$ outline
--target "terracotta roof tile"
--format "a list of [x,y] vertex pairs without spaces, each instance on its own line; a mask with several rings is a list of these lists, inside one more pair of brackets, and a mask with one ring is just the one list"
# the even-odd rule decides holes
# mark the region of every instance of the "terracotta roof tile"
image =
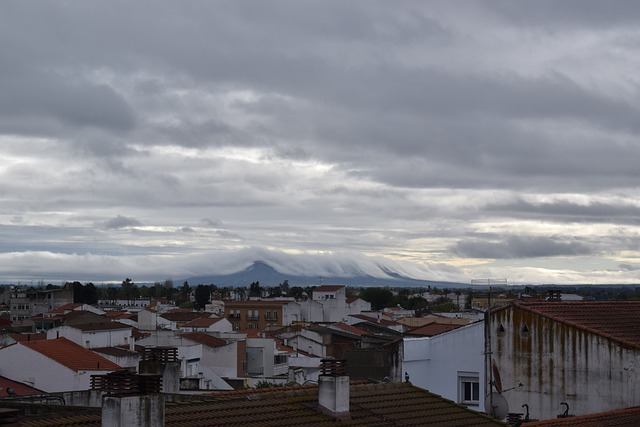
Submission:
[[49,358],[74,371],[87,370],[106,370],[110,371],[114,370],[123,369],[121,367],[107,359],[65,338],[57,338],[57,339],[23,342],[19,344],[31,349]]
[[82,306],[84,304],[80,303],[69,303],[52,310],[51,310],[47,313],[54,314],[64,314],[66,311],[73,310]]
[[105,314],[106,317],[112,318],[116,318],[123,314],[127,313],[126,311],[122,310],[114,310],[110,311],[107,311]]
[[159,315],[163,318],[170,321],[179,322],[188,322],[198,318],[210,316],[210,313],[197,312],[187,311],[188,312],[182,311],[172,311],[174,312],[169,312]]
[[222,320],[221,318],[201,317],[188,322],[183,325],[185,327],[208,327]]
[[9,337],[13,339],[14,341],[19,342],[35,341],[40,340],[45,340],[46,338],[46,333],[16,333],[14,334],[9,334]]
[[43,394],[46,393],[21,382],[14,381],[6,377],[0,376],[0,398],[11,396],[7,393],[7,389],[12,389],[17,396],[23,396]]
[[522,425],[526,427],[537,427],[537,426],[552,427],[635,427],[640,425],[640,406],[618,410],[566,418],[553,419],[533,422]]
[[358,319],[363,320],[367,322],[378,324],[385,326],[395,326],[399,325],[399,323],[395,321],[389,320],[384,318],[378,319],[377,318],[364,315],[360,314],[354,314],[348,316]]
[[[505,426],[505,424],[407,383],[390,383],[372,384],[352,383],[350,391],[350,419],[338,419],[324,413],[318,409],[318,386],[289,387],[258,390],[234,391],[201,396],[200,401],[166,404],[165,425],[170,427],[229,426],[257,427],[262,426],[294,427],[303,426],[321,427],[350,426],[368,427],[389,426],[420,426],[459,427]],[[46,418],[31,421],[21,425],[37,427],[71,425],[71,419],[55,419],[48,414]],[[82,420],[79,414],[73,416],[74,426],[100,426],[100,415],[87,415]]]
[[90,323],[84,324],[69,325],[69,327],[81,330],[82,331],[100,331],[104,330],[127,329],[131,329],[132,326],[113,321],[113,322]]
[[424,326],[418,327],[406,332],[407,334],[412,335],[417,335],[430,337],[454,330],[459,328],[463,325],[440,324],[435,322]]
[[600,301],[552,302],[545,301],[541,302],[526,302],[514,303],[517,307],[587,331],[632,347],[640,348],[640,301]]
[[211,347],[221,347],[227,345],[227,341],[213,336],[203,332],[190,332],[186,333],[179,334],[183,337],[199,343]]
[[357,327],[346,324],[342,322],[340,322],[332,325],[329,327],[336,328],[358,335],[366,335],[369,333],[368,332],[362,329],[357,328]]

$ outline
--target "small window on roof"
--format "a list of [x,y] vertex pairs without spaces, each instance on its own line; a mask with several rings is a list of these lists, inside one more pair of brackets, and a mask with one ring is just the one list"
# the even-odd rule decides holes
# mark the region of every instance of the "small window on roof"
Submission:
[[520,332],[521,337],[526,338],[528,338],[530,335],[530,331],[527,325],[525,324],[522,325]]
[[500,323],[497,329],[497,335],[498,337],[502,337],[504,336],[506,331],[502,323]]

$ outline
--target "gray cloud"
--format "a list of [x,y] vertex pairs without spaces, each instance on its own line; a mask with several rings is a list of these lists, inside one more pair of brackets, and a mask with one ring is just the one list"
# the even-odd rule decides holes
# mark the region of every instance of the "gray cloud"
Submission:
[[[4,2],[0,8],[0,52],[4,52],[0,80],[0,255],[18,254],[28,272],[30,261],[61,260],[71,269],[86,255],[97,272],[101,263],[136,268],[118,257],[136,254],[150,266],[178,266],[184,259],[215,251],[233,251],[231,258],[255,256],[259,250],[235,251],[239,248],[273,248],[289,253],[358,252],[426,265],[436,274],[454,276],[498,267],[467,258],[499,259],[499,267],[518,277],[530,274],[542,282],[600,276],[599,281],[637,282],[631,270],[615,266],[640,264],[632,254],[640,243],[637,160],[640,156],[636,67],[638,6],[630,2],[599,3],[594,1],[538,2],[533,6],[497,1],[367,3],[287,0],[267,5],[260,1],[192,2],[188,8],[168,1],[113,1],[108,4],[88,1],[69,7],[55,3]],[[522,267],[544,257],[576,261],[563,267]],[[302,256],[292,259],[322,271],[330,267]],[[189,264],[192,274],[212,263]],[[340,262],[326,257],[338,272]],[[180,253],[179,263],[165,262]]]
[[123,228],[136,227],[142,225],[138,220],[120,215],[115,217],[108,220],[104,223],[104,228],[109,229],[119,229]]
[[479,258],[512,259],[565,256],[590,255],[592,251],[585,245],[576,241],[559,241],[555,239],[543,237],[530,237],[510,236],[499,242],[487,241],[477,239],[460,241],[455,246],[454,250],[458,255],[466,257]]
[[206,225],[206,226],[216,228],[221,228],[223,227],[223,223],[219,219],[211,218],[204,218],[200,221]]
[[633,205],[628,203],[622,204],[607,203],[592,201],[585,204],[580,204],[564,200],[560,200],[552,202],[534,203],[528,202],[520,199],[513,202],[501,204],[491,204],[487,206],[487,210],[501,214],[512,215],[519,215],[523,217],[530,217],[534,216],[539,217],[556,218],[562,220],[567,220],[585,222],[589,221],[602,222],[610,221],[614,220],[620,223],[638,223],[640,220],[640,206]]

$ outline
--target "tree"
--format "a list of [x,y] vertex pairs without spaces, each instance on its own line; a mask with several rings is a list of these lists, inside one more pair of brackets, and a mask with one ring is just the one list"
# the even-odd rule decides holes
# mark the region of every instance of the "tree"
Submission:
[[135,284],[130,278],[126,278],[126,279],[122,281],[121,288],[121,295],[123,299],[127,300],[128,303],[132,303],[138,296],[138,290]]
[[392,302],[393,297],[393,293],[389,289],[385,288],[370,287],[360,292],[360,297],[364,300],[370,302],[373,310],[379,310],[383,308],[388,307]]
[[191,289],[187,281],[185,281],[180,289],[179,293],[176,298],[176,305],[180,305],[184,303],[190,302],[191,290]]
[[250,299],[252,297],[256,297],[260,298],[262,295],[262,289],[260,286],[259,280],[250,284],[249,295]]
[[304,295],[304,291],[305,292],[303,288],[299,286],[294,286],[289,289],[289,290],[287,294],[289,297],[293,297],[295,300],[299,300],[303,299]]
[[211,286],[200,284],[195,288],[195,297],[194,295],[195,300],[194,305],[196,309],[201,310],[205,308],[206,304],[210,303],[211,291]]
[[84,300],[86,304],[97,304],[99,299],[98,296],[98,290],[95,285],[91,282],[87,282],[84,288]]
[[75,281],[69,285],[68,281],[65,285],[65,286],[70,285],[73,289],[73,299],[74,303],[84,303],[84,287],[79,281]]
[[72,283],[66,283],[65,286],[70,286],[73,288],[74,296],[74,303],[89,304],[96,304],[99,298],[97,289],[93,283],[89,282],[85,285],[82,285],[80,282],[76,281]]

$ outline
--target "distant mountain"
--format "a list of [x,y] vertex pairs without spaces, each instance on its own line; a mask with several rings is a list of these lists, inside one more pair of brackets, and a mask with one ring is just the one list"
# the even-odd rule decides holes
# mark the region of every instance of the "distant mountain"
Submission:
[[467,288],[469,284],[439,281],[419,280],[404,277],[385,268],[384,273],[388,276],[384,278],[362,275],[346,277],[342,276],[301,276],[282,273],[264,261],[257,260],[245,269],[231,274],[219,275],[194,276],[186,279],[190,285],[205,284],[214,284],[218,286],[244,287],[258,280],[262,286],[276,286],[286,280],[290,286],[312,286],[337,284],[356,287],[412,287]]

